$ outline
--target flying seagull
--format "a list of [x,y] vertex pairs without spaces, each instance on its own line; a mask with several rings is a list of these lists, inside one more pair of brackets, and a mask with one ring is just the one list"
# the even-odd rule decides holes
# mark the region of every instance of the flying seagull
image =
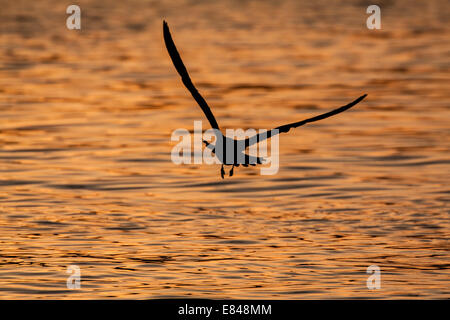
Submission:
[[[280,133],[286,133],[292,128],[296,128],[303,125],[330,117],[345,111],[349,109],[364,99],[368,95],[365,94],[348,104],[323,114],[314,117],[280,126],[264,133],[260,133],[246,139],[237,140],[224,136],[210,108],[205,100],[195,87],[184,64],[172,38],[167,22],[163,20],[163,32],[165,44],[172,61],[184,84],[198,104],[207,118],[211,126],[217,132],[215,145],[203,140],[206,146],[212,151],[222,164],[221,169],[221,176],[223,179],[225,174],[224,165],[232,165],[229,175],[231,178],[235,166],[237,167],[242,164],[244,166],[260,164],[264,163],[264,158],[260,157],[256,157],[246,154],[245,151],[249,146],[262,141]],[[230,155],[227,157],[227,149]]]

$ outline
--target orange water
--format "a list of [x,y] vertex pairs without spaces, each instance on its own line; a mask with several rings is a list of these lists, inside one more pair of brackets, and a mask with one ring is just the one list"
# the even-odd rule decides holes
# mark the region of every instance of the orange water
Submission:
[[[77,1],[82,11],[82,31],[66,30],[66,3],[59,1],[0,1],[0,298],[160,298],[167,297],[295,299],[312,298],[449,298],[449,116],[449,1],[381,1],[382,30],[366,29],[367,1],[213,1]],[[274,176],[260,176],[258,168],[236,168],[234,177],[221,180],[218,165],[174,165],[170,159],[172,131],[180,127],[192,130],[194,121],[206,119],[181,83],[169,59],[162,40],[162,18],[167,20],[187,66],[223,128],[269,128],[330,110],[368,92],[368,98],[352,110],[338,116],[294,130],[280,137],[280,171]],[[66,289],[66,269],[70,264],[81,267],[81,290]],[[366,268],[373,263],[381,268],[381,290],[368,290]]]

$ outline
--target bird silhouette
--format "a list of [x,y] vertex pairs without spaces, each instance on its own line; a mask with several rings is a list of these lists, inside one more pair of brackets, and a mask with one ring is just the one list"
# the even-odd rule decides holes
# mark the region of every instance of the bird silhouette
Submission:
[[231,165],[232,167],[229,172],[229,177],[233,176],[234,171],[234,167],[244,166],[262,164],[265,162],[265,158],[248,155],[245,151],[248,147],[254,144],[270,138],[280,133],[287,133],[291,129],[336,115],[349,109],[364,99],[368,95],[365,94],[348,104],[323,114],[310,118],[280,126],[268,131],[260,133],[245,139],[236,140],[223,135],[217,122],[210,108],[205,100],[195,87],[184,64],[172,38],[167,22],[163,20],[163,34],[166,47],[170,57],[186,88],[187,88],[202,110],[216,134],[215,145],[203,140],[204,143],[219,160],[222,165],[220,173],[223,179],[225,174],[224,165]]

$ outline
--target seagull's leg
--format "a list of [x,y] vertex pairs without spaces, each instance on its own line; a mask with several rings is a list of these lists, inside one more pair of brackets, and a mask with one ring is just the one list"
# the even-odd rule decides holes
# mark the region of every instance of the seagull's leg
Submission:
[[229,173],[229,176],[232,177],[234,173],[234,165],[232,165],[232,167]]
[[224,169],[224,165],[222,163],[221,170],[221,176],[223,180],[224,178],[225,173]]

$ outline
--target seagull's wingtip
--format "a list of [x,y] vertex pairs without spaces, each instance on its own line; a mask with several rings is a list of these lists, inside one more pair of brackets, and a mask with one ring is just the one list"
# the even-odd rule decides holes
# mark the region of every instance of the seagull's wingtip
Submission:
[[166,37],[170,35],[170,32],[168,24],[165,19],[164,21],[163,19],[163,31],[164,37]]
[[366,98],[367,94],[363,94],[363,95],[359,97],[356,101],[359,102]]

